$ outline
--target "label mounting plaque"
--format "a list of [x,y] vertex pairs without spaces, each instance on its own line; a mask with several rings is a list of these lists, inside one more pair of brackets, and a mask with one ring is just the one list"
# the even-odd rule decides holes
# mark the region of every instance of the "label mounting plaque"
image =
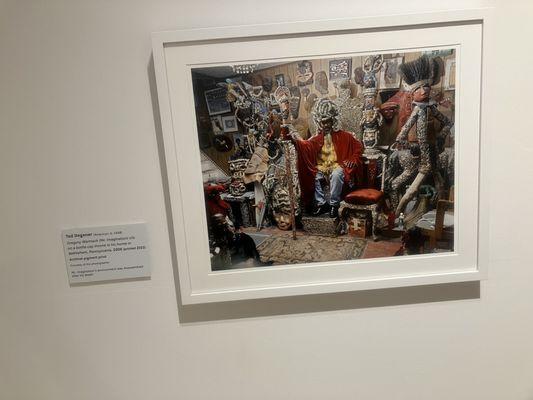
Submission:
[[84,228],[67,229],[62,231],[62,239],[70,284],[150,277],[149,253],[147,227],[145,223]]

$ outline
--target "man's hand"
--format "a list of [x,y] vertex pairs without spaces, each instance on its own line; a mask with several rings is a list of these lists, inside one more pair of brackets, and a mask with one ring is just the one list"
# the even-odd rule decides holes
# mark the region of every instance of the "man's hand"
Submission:
[[294,127],[290,124],[283,124],[285,125],[281,125],[280,134],[280,138],[283,140],[293,140],[293,137],[292,132],[294,129]]

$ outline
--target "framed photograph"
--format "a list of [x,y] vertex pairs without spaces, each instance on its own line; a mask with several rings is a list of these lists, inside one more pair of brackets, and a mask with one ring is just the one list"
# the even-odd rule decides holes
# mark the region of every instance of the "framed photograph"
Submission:
[[349,79],[351,75],[351,71],[352,59],[350,58],[345,58],[341,59],[334,59],[329,61],[329,80]]
[[236,149],[243,147],[245,144],[244,136],[242,134],[238,133],[234,133],[233,135],[234,147]]
[[446,62],[445,67],[444,88],[447,90],[451,90],[455,89],[456,69],[456,60],[454,59],[447,59]]
[[237,120],[235,116],[231,115],[232,116],[223,116],[222,119],[222,124],[224,132],[236,132],[238,131],[238,127]]
[[452,50],[448,49],[441,49],[437,50],[434,50],[426,51],[423,53],[431,57],[439,56],[440,57],[445,57],[452,54]]
[[400,87],[401,79],[400,68],[399,68],[403,61],[403,57],[394,57],[385,59],[380,69],[380,85],[380,89],[397,89]]
[[[486,277],[487,233],[486,183],[486,137],[482,132],[481,92],[485,34],[490,31],[490,19],[482,9],[427,14],[225,28],[153,33],[153,50],[170,194],[181,300],[187,304],[481,280]],[[353,65],[364,65],[367,59],[373,60],[360,83],[367,107],[361,118],[365,119],[359,138],[342,128],[354,107],[344,107],[341,95],[330,98],[326,95],[294,113],[299,100],[277,79],[281,71],[301,69],[302,77],[314,70],[329,70],[330,79],[349,77]],[[243,129],[239,157],[234,157],[232,138],[214,144],[219,153],[201,150],[199,140],[205,127],[197,122],[206,117],[198,114],[221,113],[232,108]],[[430,143],[428,148],[419,146],[411,128],[428,135],[427,126],[416,121],[429,113],[440,122],[440,135],[447,138],[443,143]],[[447,98],[452,106],[445,110],[431,96],[434,90],[416,91],[421,87],[441,86],[443,80],[456,88]],[[202,168],[208,158],[227,174],[227,185],[206,180]],[[251,83],[255,73],[274,78],[279,85],[273,93],[257,90]],[[400,75],[405,85],[380,106],[380,82],[396,86]],[[206,106],[194,104],[195,94],[203,90],[202,75],[221,88],[205,91]],[[390,61],[399,71],[382,76],[380,59]],[[403,163],[417,145],[421,154],[419,163]],[[440,62],[440,53],[455,63],[453,69]],[[246,74],[236,74],[232,65],[246,65]],[[413,95],[419,96],[414,112],[407,108]],[[317,124],[317,135],[309,136],[310,123]],[[357,175],[366,177],[353,186],[350,179]],[[282,124],[293,126],[287,133],[279,128]]]
[[209,115],[216,115],[231,112],[231,106],[226,97],[227,91],[223,88],[216,88],[214,89],[206,90],[204,93],[208,109]]
[[221,116],[217,115],[218,116],[214,116],[210,117],[212,128],[213,133],[216,135],[222,134],[225,132],[223,124],[223,120]]

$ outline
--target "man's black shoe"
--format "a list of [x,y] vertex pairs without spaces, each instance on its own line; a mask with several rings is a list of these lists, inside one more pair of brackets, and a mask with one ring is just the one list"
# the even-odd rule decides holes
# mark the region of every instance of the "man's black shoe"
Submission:
[[330,218],[337,218],[338,216],[339,206],[337,205],[331,207],[330,212],[329,214]]
[[318,216],[326,213],[331,210],[329,204],[324,204],[319,206],[318,206],[314,212],[313,211],[313,216]]

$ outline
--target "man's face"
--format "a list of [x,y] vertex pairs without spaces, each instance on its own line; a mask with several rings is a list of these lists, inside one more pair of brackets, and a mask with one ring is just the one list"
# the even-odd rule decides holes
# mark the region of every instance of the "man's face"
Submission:
[[322,119],[320,123],[320,128],[323,132],[324,134],[328,134],[332,132],[333,130],[333,118],[329,117],[331,118]]
[[391,108],[386,108],[382,110],[381,111],[384,118],[389,121],[393,119],[396,109],[393,107],[389,107]]
[[430,87],[426,85],[420,87],[414,91],[413,96],[413,100],[417,102],[426,102],[429,100],[430,88]]

